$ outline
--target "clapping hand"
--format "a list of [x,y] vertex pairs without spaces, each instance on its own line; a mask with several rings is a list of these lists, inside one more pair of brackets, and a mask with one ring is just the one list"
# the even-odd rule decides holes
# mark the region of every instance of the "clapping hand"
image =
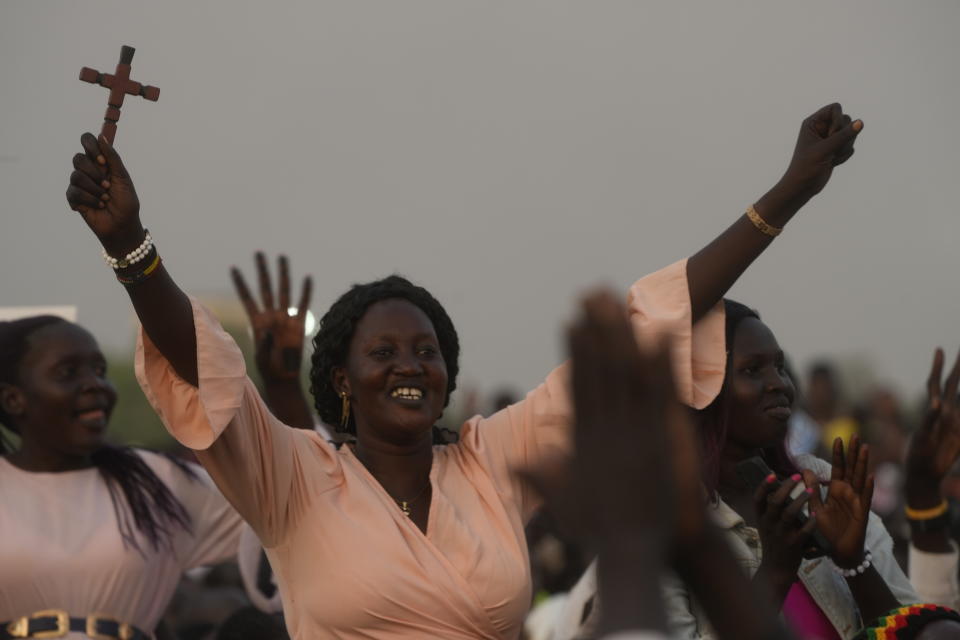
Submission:
[[785,480],[777,487],[775,475],[771,474],[755,491],[754,503],[759,522],[758,526],[762,547],[762,563],[769,580],[776,586],[778,595],[784,597],[794,582],[810,538],[816,526],[816,517],[811,517],[802,525],[797,517],[814,492],[809,488],[794,499],[790,495],[801,480],[800,473]]
[[874,486],[873,474],[868,474],[869,458],[869,446],[860,442],[859,436],[853,435],[845,451],[842,439],[838,438],[834,441],[831,477],[828,485],[826,497],[821,500],[820,481],[812,471],[806,469],[802,474],[807,487],[813,490],[809,502],[811,512],[815,515],[818,529],[831,545],[833,550],[831,557],[840,568],[850,569],[856,567],[863,560],[865,540]]

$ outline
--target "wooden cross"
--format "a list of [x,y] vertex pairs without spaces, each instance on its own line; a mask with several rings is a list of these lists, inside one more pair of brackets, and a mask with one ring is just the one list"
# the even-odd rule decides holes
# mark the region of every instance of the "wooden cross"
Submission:
[[160,88],[141,84],[130,79],[131,64],[135,48],[123,45],[121,51],[121,56],[114,75],[104,74],[90,68],[85,67],[81,69],[79,79],[86,82],[96,84],[110,89],[107,108],[101,133],[112,146],[114,140],[125,94],[139,95],[150,101],[158,101]]

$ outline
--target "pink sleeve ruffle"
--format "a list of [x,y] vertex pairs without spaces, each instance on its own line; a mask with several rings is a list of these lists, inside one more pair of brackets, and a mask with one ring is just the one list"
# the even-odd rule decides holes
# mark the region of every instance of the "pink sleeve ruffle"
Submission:
[[138,333],[135,361],[136,377],[148,400],[158,414],[166,428],[177,441],[192,450],[205,450],[213,444],[241,407],[246,379],[245,363],[239,348],[209,311],[191,297],[197,344],[197,358],[199,386],[195,387],[182,379],[141,328]]
[[628,294],[628,307],[635,332],[642,344],[666,337],[671,340],[672,362],[679,399],[685,404],[695,409],[705,408],[718,396],[723,383],[726,359],[724,306],[722,300],[694,325],[692,321],[691,305],[686,270],[687,260],[684,259],[642,278],[632,285]]

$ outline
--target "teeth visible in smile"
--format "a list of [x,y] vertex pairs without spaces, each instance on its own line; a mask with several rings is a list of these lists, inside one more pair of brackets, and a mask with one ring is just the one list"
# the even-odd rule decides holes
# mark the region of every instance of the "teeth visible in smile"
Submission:
[[414,400],[419,400],[423,398],[423,393],[420,389],[412,388],[406,388],[400,387],[391,392],[391,397]]

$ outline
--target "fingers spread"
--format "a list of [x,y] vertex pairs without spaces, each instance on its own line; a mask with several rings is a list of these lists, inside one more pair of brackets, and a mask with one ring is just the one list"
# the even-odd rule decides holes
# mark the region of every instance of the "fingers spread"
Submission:
[[[942,377],[942,372],[944,361],[944,353],[942,349],[938,347],[935,351],[934,358],[930,373],[927,381],[928,397],[928,407],[932,409],[939,408],[941,401],[941,389],[940,384]],[[957,356],[960,357],[960,351]],[[954,368],[956,371],[956,364]]]
[[869,463],[869,446],[865,444],[859,445],[859,452],[855,464],[851,484],[855,492],[861,495],[864,489],[866,480]]
[[861,491],[862,507],[866,514],[871,508],[875,482],[875,476],[871,474],[867,477],[862,493]]
[[290,280],[288,258],[284,255],[278,255],[279,286],[279,308],[285,312],[290,309]]
[[860,451],[860,439],[857,434],[853,434],[850,438],[847,448],[843,479],[852,485],[855,470]]
[[274,298],[265,256],[263,253],[258,251],[255,255],[255,259],[258,276],[261,302],[265,310],[270,310],[274,309]]
[[844,477],[844,469],[845,465],[844,460],[844,451],[842,438],[834,438],[832,457],[831,482],[842,480]]
[[312,278],[308,276],[304,278],[300,299],[297,309],[297,316],[302,320],[304,319],[309,308],[312,291]]
[[960,350],[958,354],[953,366],[945,382],[944,389],[944,395],[947,403],[951,405],[955,403],[958,389],[958,384],[960,384]]
[[232,280],[238,296],[249,318],[254,318],[259,312],[256,303],[253,298],[242,274],[236,267],[231,267],[230,272]]

